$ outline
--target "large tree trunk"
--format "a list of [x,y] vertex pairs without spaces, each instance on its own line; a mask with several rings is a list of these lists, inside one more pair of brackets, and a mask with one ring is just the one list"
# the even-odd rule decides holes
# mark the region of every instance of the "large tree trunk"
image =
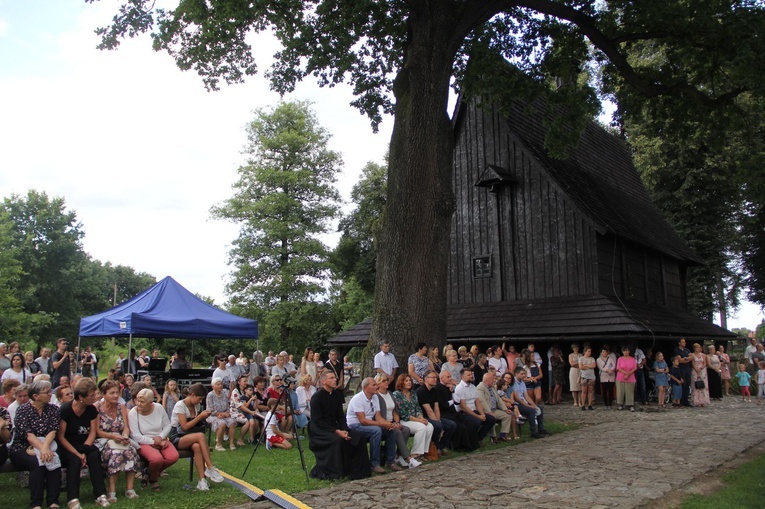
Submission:
[[413,352],[416,342],[423,341],[431,345],[440,344],[445,340],[446,324],[447,272],[450,223],[454,206],[452,183],[452,126],[447,112],[449,83],[454,55],[457,48],[453,48],[454,20],[448,14],[432,10],[420,16],[414,13],[410,19],[410,41],[404,66],[397,76],[394,88],[396,100],[395,118],[390,151],[386,210],[377,248],[378,252],[374,317],[370,347],[375,352],[381,340],[389,340],[402,369],[406,371],[406,359]]

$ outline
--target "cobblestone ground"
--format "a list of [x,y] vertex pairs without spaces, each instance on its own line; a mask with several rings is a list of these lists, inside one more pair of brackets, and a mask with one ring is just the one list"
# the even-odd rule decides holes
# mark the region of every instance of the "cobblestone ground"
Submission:
[[[761,424],[765,409],[730,397],[705,408],[672,409],[658,410],[653,406],[637,412],[606,410],[601,406],[586,412],[567,404],[545,407],[546,420],[582,424],[577,430],[485,453],[480,452],[402,472],[398,472],[295,495],[297,499],[315,508],[439,508],[634,508],[653,501],[682,486],[765,440],[765,429]],[[249,507],[267,507],[261,503]]]

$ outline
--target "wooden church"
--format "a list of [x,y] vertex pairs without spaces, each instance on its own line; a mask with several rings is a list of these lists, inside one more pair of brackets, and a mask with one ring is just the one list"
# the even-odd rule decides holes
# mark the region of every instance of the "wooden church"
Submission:
[[[545,106],[541,99],[531,103],[516,102],[505,115],[492,105],[468,101],[459,103],[454,114],[454,188],[456,208],[452,222],[446,343],[499,343],[504,337],[521,343],[581,341],[631,343],[667,343],[685,337],[690,342],[711,339],[721,342],[735,337],[732,333],[687,312],[686,267],[704,262],[682,241],[652,202],[634,166],[627,145],[594,123],[589,123],[564,160],[551,157],[545,146]],[[367,343],[372,321],[366,321],[336,336],[329,343],[344,348]]]

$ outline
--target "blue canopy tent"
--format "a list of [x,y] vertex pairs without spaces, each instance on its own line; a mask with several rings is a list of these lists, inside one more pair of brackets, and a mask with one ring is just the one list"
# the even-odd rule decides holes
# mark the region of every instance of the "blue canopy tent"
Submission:
[[104,312],[80,319],[79,337],[96,337],[129,336],[131,349],[133,336],[151,338],[220,339],[258,339],[258,321],[237,316],[210,305],[197,297],[173,279],[169,275],[153,286],[129,300]]

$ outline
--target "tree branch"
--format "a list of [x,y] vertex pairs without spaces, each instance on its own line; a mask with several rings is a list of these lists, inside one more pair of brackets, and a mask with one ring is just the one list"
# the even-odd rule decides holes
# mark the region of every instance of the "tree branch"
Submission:
[[746,90],[746,88],[738,88],[716,97],[711,97],[687,82],[683,82],[672,84],[665,84],[648,81],[635,70],[629,63],[626,56],[621,52],[619,45],[625,37],[635,40],[642,38],[649,38],[651,33],[641,34],[630,34],[626,36],[611,38],[604,34],[597,25],[596,19],[574,8],[549,0],[519,0],[516,5],[535,10],[540,13],[550,15],[575,24],[597,49],[603,52],[625,81],[629,85],[648,98],[664,95],[674,96],[687,95],[700,104],[710,107],[728,103],[734,98]]

